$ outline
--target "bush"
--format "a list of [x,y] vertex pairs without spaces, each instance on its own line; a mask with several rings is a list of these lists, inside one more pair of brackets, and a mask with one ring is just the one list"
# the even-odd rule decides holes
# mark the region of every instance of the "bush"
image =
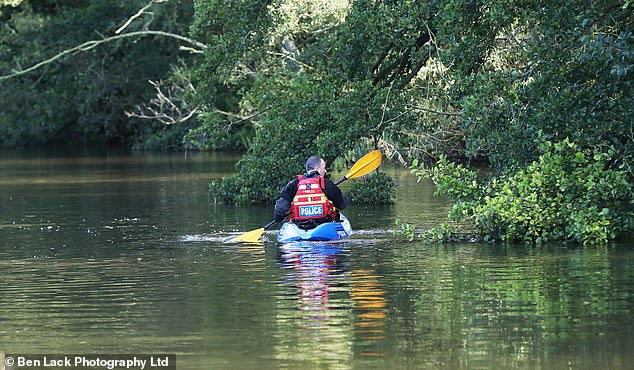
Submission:
[[413,165],[413,172],[420,177],[431,178],[438,187],[437,193],[445,193],[455,201],[449,215],[453,219],[469,219],[483,241],[524,241],[535,245],[551,240],[571,240],[586,244],[603,244],[634,228],[632,217],[634,216],[631,172],[626,171],[624,164],[614,158],[614,150],[581,150],[577,145],[567,139],[557,143],[542,141],[538,147],[541,154],[533,163],[511,175],[492,176],[487,179],[479,179],[476,173],[460,165],[449,162],[442,156],[436,167],[427,170]]
[[391,177],[384,173],[378,172],[366,177],[364,181],[355,181],[352,186],[349,192],[349,197],[352,203],[357,204],[394,204],[394,196],[395,182]]

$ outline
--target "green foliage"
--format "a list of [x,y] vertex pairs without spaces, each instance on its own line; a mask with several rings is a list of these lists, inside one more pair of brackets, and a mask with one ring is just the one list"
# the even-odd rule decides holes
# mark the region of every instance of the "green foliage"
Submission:
[[329,166],[329,170],[332,172],[347,172],[356,162],[360,158],[367,154],[370,146],[367,142],[361,142],[352,149],[351,149],[339,154],[336,160],[333,161]]
[[194,19],[190,31],[191,36],[207,45],[201,61],[194,70],[193,81],[197,92],[191,97],[195,105],[203,108],[203,112],[199,115],[200,127],[194,129],[184,138],[189,144],[202,149],[210,149],[244,147],[247,142],[245,135],[252,138],[253,132],[250,121],[240,119],[241,110],[240,106],[241,94],[253,84],[254,66],[261,66],[261,60],[266,54],[266,47],[272,20],[268,7],[273,1],[258,0],[250,1],[241,0],[237,1],[194,1]]
[[412,0],[402,1],[354,1],[345,21],[335,34],[336,39],[325,39],[332,47],[330,51],[331,57],[323,61],[328,63],[328,68],[334,72],[343,74],[340,78],[350,80],[367,80],[380,87],[386,87],[395,82],[398,89],[404,87],[426,63],[429,58],[431,48],[430,44],[432,20],[437,11],[436,2],[424,2]]
[[260,120],[256,135],[248,151],[238,164],[239,174],[211,184],[212,194],[221,201],[238,203],[272,201],[278,196],[279,189],[296,175],[304,171],[304,163],[309,156],[316,154],[321,155],[329,164],[348,148],[356,146],[360,139],[368,135],[363,121],[365,110],[360,104],[364,101],[359,96],[365,96],[369,87],[361,83],[351,84],[343,92],[329,76],[317,79],[311,75],[300,74],[291,81],[280,81],[274,89],[269,85],[254,88],[248,98],[250,103],[265,106],[270,105],[271,109]]
[[[185,146],[198,149],[239,148],[247,151],[238,165],[239,174],[210,184],[214,196],[223,201],[244,203],[273,200],[282,185],[302,170],[306,157],[319,153],[337,170],[345,169],[371,146],[408,161],[424,157],[441,158],[438,167],[414,171],[434,179],[439,190],[455,200],[451,217],[470,219],[485,240],[525,240],[536,243],[554,239],[571,239],[586,243],[602,243],[631,228],[631,154],[634,150],[634,57],[633,2],[618,0],[595,1],[514,0],[350,1],[302,0],[197,0],[159,3],[127,28],[131,31],[151,28],[178,33],[186,32],[207,46],[194,68],[183,73],[194,84],[186,103],[200,112],[194,121],[169,127],[125,118],[122,113],[153,95],[146,79],[164,77],[180,54],[174,41],[154,38],[122,40],[47,65],[38,73],[0,82],[0,133],[2,145],[20,145],[97,138],[134,144],[137,149],[179,147],[181,134]],[[66,1],[6,1],[0,2],[0,74],[28,66],[87,40],[86,35],[110,35],[146,2]],[[350,195],[363,202],[389,202],[380,187],[390,188],[391,180],[381,174],[357,185]],[[501,175],[482,179],[474,172],[450,162],[440,154],[487,158]],[[429,240],[453,240],[457,235],[447,226],[423,233]]]
[[415,232],[416,231],[415,226],[407,223],[401,222],[401,220],[397,219],[395,221],[395,226],[392,230],[393,235],[401,235],[405,237],[410,241],[413,241],[416,235]]
[[[143,141],[157,141],[153,134],[172,136],[182,134],[182,128],[166,127],[162,124],[127,118],[124,112],[148,100],[154,93],[147,80],[161,78],[169,73],[170,65],[188,56],[178,50],[179,44],[172,39],[147,37],[143,38],[112,41],[94,49],[62,58],[29,74],[0,81],[0,101],[4,102],[0,115],[0,145],[30,145],[61,141],[94,140],[144,145]],[[0,30],[0,75],[31,66],[58,53],[87,41],[112,35],[131,16],[148,3],[144,1],[115,2],[107,1],[26,1],[2,14],[3,26]],[[192,16],[191,2],[168,2],[153,5],[151,14],[146,14],[130,24],[126,31],[139,31],[149,26],[167,32],[184,33]],[[169,145],[178,145],[179,140],[174,141]]]
[[7,8],[6,10],[9,10],[8,8],[11,7],[16,7],[23,1],[21,0],[0,0],[0,20],[2,20],[3,15],[3,11],[6,11],[2,8]]
[[349,198],[353,204],[394,204],[394,191],[396,186],[394,180],[386,174],[382,172],[377,172],[369,176],[364,177],[364,181],[354,181],[352,186],[348,193]]
[[576,144],[568,140],[553,144],[544,140],[538,145],[540,157],[527,167],[511,175],[494,176],[487,180],[479,180],[474,172],[448,161],[445,157],[441,158],[436,167],[429,169],[414,167],[413,171],[420,177],[430,178],[438,185],[438,192],[445,193],[455,201],[449,216],[453,219],[468,218],[484,241],[522,241],[538,244],[551,240],[572,240],[585,244],[603,244],[634,228],[632,220],[634,216],[631,172],[626,171],[624,164],[615,159],[615,150],[583,150]]
[[472,237],[468,234],[459,232],[457,227],[455,226],[444,223],[438,227],[421,231],[417,233],[416,227],[410,224],[401,222],[402,221],[398,219],[394,221],[396,226],[392,230],[392,234],[396,236],[404,236],[408,241],[412,241],[417,238],[426,243],[440,243],[472,240]]
[[257,93],[251,90],[265,89],[288,84],[288,79],[301,70],[300,62],[295,58],[304,44],[310,43],[309,36],[319,29],[339,21],[341,1],[326,3],[314,0],[306,0],[289,2],[252,0],[234,1],[194,1],[195,16],[191,31],[192,36],[208,44],[202,62],[195,71],[194,81],[197,87],[197,94],[193,96],[195,104],[202,107],[204,111],[200,116],[201,125],[187,136],[186,140],[196,146],[205,149],[248,147],[257,133],[255,129],[259,122],[257,118],[244,118],[255,116],[270,109],[269,105],[253,104],[252,100],[244,98]]
[[[534,244],[554,239],[575,240],[586,244],[603,243],[631,230],[631,155],[634,148],[633,53],[632,6],[631,2],[609,1],[598,3],[586,1],[496,1],[484,3],[466,0],[445,1],[435,25],[440,59],[446,68],[448,99],[459,105],[468,156],[488,158],[501,175],[480,179],[477,174],[442,157],[436,168],[423,169],[415,163],[414,172],[432,179],[438,185],[438,192],[447,194],[455,201],[450,216],[455,219],[468,218],[485,240],[525,240]],[[569,137],[574,144],[562,140]]]
[[[568,136],[584,148],[605,145],[613,146],[622,157],[632,152],[633,69],[631,3],[613,0],[603,2],[498,0],[486,2],[469,0],[419,1],[353,1],[348,8],[340,2],[305,0],[299,2],[244,0],[230,4],[217,1],[197,3],[193,36],[205,38],[210,47],[199,70],[199,100],[205,108],[201,127],[191,133],[191,141],[200,140],[202,147],[250,146],[258,130],[262,116],[246,119],[239,118],[269,111],[278,101],[248,99],[264,86],[270,89],[289,84],[300,73],[309,74],[313,80],[327,76],[339,90],[345,91],[350,84],[363,84],[365,94],[359,94],[355,105],[366,111],[361,120],[371,133],[369,139],[394,153],[412,156],[437,156],[443,152],[456,156],[485,157],[500,171],[514,171],[533,161],[540,154],[534,143],[540,131],[554,142]],[[294,48],[285,49],[285,41],[291,41]]]
[[467,234],[459,232],[456,226],[444,223],[437,227],[426,230],[422,232],[418,235],[421,239],[428,243],[443,243],[453,241],[463,241],[472,239]]
[[23,0],[0,0],[0,20],[3,15],[3,7],[15,7],[19,5],[22,1]]
[[176,125],[168,125],[155,123],[151,124],[145,124],[140,127],[133,138],[132,150],[137,151],[176,151],[183,150],[183,138],[189,131],[195,123],[193,122],[183,123]]
[[[400,129],[400,124],[406,121],[410,129],[416,125],[415,115],[404,115],[400,113],[405,105],[411,102],[414,94],[405,92],[405,88],[415,77],[429,57],[429,32],[424,23],[431,18],[430,8],[413,1],[374,4],[369,1],[355,1],[349,8],[340,4],[314,0],[306,0],[296,7],[293,2],[271,2],[245,1],[230,5],[214,2],[196,3],[196,20],[192,36],[207,37],[206,61],[198,71],[198,97],[205,108],[202,127],[191,132],[192,141],[199,139],[210,147],[221,147],[240,142],[248,145],[248,151],[238,166],[240,174],[210,186],[216,198],[233,202],[263,201],[272,199],[277,190],[262,190],[261,182],[278,189],[291,177],[302,170],[300,166],[310,154],[320,154],[330,163],[351,149],[376,145],[385,139],[385,129]],[[256,9],[236,12],[232,7]],[[222,117],[227,111],[236,117]],[[220,27],[229,23],[233,27]],[[288,48],[289,41],[295,49]]]
[[480,8],[472,1],[452,1],[453,5],[462,5],[444,16],[450,20],[461,19],[463,9],[470,4],[475,6],[473,20],[466,28],[464,22],[449,22],[448,27],[441,27],[440,39],[448,41],[448,50],[443,55],[444,61],[456,65],[450,72],[454,81],[453,94],[463,108],[463,127],[466,131],[468,153],[471,157],[486,156],[499,171],[511,171],[522,168],[538,156],[539,150],[534,143],[541,131],[554,141],[569,137],[584,148],[605,145],[613,146],[618,153],[631,153],[633,149],[634,92],[633,75],[634,70],[632,4],[614,0],[597,3],[588,1],[554,1],[544,0],[535,2],[515,1],[496,1]]
[[392,234],[395,236],[403,236],[410,242],[416,239],[428,244],[433,243],[464,242],[472,242],[477,240],[476,236],[473,233],[460,230],[458,226],[442,223],[440,226],[425,230],[417,230],[415,225],[405,223],[398,219],[395,219],[395,226],[392,230]]

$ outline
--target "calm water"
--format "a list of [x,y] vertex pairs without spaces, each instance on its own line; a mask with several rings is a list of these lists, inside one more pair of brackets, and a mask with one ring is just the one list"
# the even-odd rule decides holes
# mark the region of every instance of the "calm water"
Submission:
[[555,245],[537,249],[515,246],[497,246],[472,243],[433,247],[392,238],[388,232],[397,218],[428,228],[445,220],[447,200],[432,197],[433,189],[426,183],[417,184],[404,170],[390,169],[399,182],[398,202],[392,207],[351,207],[346,213],[358,233],[346,243],[313,245],[273,243],[275,233],[266,233],[264,246],[225,245],[224,238],[262,226],[271,219],[271,207],[239,207],[214,204],[207,191],[208,179],[231,173],[237,156],[196,154],[128,155],[123,153],[68,155],[62,153],[4,153],[0,153],[0,300],[0,353],[176,353],[178,369],[371,368],[474,368],[617,369],[634,367],[634,249],[631,241],[600,249],[584,249]]

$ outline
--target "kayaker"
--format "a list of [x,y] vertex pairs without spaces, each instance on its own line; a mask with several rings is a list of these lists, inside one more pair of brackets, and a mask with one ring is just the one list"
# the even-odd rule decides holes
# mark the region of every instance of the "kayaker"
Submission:
[[306,163],[306,173],[290,181],[281,191],[280,196],[275,205],[274,213],[275,221],[281,222],[290,213],[289,221],[293,222],[301,229],[311,229],[322,223],[335,221],[339,221],[339,210],[346,208],[349,202],[347,198],[334,182],[324,178],[326,171],[326,162],[319,156],[311,156]]

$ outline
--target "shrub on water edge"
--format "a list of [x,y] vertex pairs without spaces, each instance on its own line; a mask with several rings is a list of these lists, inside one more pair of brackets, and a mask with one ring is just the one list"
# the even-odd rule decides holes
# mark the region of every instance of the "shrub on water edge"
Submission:
[[350,200],[353,204],[394,204],[394,199],[395,181],[389,176],[382,172],[377,172],[373,174],[365,177],[364,181],[355,181],[348,193]]
[[627,171],[624,163],[616,159],[614,150],[588,149],[583,150],[567,139],[557,143],[542,141],[539,145],[540,157],[529,165],[515,173],[480,179],[475,172],[449,161],[443,155],[435,167],[428,169],[413,165],[411,170],[420,178],[430,178],[438,187],[437,192],[449,195],[455,201],[448,216],[455,220],[465,219],[471,222],[483,241],[523,241],[534,245],[553,240],[571,240],[585,244],[603,244],[634,228],[632,220],[634,215],[631,172]]

